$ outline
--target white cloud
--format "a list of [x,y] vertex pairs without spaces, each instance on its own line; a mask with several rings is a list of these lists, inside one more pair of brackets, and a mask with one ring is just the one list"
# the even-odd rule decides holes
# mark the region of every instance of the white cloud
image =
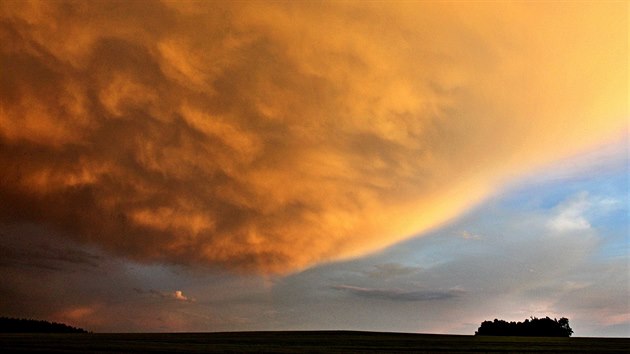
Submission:
[[591,225],[584,215],[593,204],[588,199],[588,195],[585,193],[580,193],[575,199],[571,200],[566,203],[562,204],[557,208],[557,212],[554,218],[549,221],[548,226],[551,229],[558,232],[566,232],[586,230],[591,228]]

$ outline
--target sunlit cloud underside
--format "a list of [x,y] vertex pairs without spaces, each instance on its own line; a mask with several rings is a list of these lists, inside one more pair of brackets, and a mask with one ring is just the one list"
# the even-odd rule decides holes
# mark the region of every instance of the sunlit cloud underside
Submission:
[[240,272],[288,273],[319,263],[367,254],[442,224],[501,188],[504,183],[545,164],[619,134],[627,120],[627,11],[625,3],[531,4],[308,2],[242,2],[4,1],[0,3],[0,170],[0,217],[2,221],[48,224],[71,238],[138,261],[207,265]]

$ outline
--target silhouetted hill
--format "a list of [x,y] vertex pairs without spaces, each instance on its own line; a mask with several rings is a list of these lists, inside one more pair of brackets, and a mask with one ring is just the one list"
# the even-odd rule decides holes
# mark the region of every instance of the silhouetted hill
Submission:
[[17,319],[4,317],[0,317],[0,333],[88,333],[84,329],[72,327],[67,325],[58,323],[38,320],[24,319]]

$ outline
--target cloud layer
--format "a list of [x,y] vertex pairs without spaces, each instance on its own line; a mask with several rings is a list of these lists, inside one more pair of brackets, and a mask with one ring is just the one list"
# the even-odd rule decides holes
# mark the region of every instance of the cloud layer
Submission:
[[0,221],[48,224],[80,242],[91,243],[135,260],[208,265],[249,272],[291,272],[317,263],[371,252],[448,220],[513,176],[594,143],[622,129],[626,119],[627,31],[625,4],[470,5],[259,2],[39,2],[5,1],[0,4],[0,80]]

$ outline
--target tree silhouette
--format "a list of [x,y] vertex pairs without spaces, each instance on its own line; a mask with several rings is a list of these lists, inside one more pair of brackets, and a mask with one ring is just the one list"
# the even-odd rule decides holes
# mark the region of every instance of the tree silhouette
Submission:
[[564,317],[558,320],[547,317],[541,318],[531,317],[531,320],[527,319],[523,322],[507,322],[503,320],[494,319],[494,321],[484,321],[475,333],[475,335],[504,336],[529,336],[552,337],[570,337],[574,331],[570,328],[568,319]]
[[0,317],[0,333],[88,333],[84,329],[72,327],[67,325],[58,323],[38,320],[9,318],[5,317]]

